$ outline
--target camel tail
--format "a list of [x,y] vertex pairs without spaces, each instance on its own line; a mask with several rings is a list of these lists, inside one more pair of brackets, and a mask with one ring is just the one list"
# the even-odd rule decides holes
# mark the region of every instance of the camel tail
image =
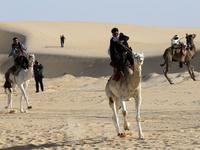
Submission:
[[7,80],[6,80],[4,84],[4,88],[5,90],[8,89],[10,90],[12,87],[11,83]]
[[163,67],[166,63],[167,62],[165,62],[162,64],[159,65]]

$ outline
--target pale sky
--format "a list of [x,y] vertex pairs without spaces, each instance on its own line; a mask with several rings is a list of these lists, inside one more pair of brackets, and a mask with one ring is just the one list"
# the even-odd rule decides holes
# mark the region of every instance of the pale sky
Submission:
[[73,21],[96,22],[115,23],[130,24],[150,26],[157,26],[180,27],[200,27],[200,0],[0,0],[0,21]]

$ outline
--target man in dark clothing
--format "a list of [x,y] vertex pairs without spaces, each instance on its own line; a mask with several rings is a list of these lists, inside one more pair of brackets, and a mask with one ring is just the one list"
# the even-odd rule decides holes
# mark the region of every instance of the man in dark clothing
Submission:
[[[133,66],[134,62],[131,49],[128,44],[129,37],[125,35],[122,33],[119,34],[119,30],[116,28],[114,28],[110,31],[112,32],[112,36],[110,40],[110,45],[108,53],[110,54],[111,59],[114,64],[114,65],[117,69],[117,72],[123,74],[122,71],[122,66],[127,65],[127,63],[130,63],[131,66]],[[124,60],[125,59],[127,60]]]
[[61,35],[60,37],[61,43],[61,47],[64,47],[64,40],[67,39],[63,36],[65,35]]
[[39,91],[39,82],[40,84],[41,90],[44,91],[43,83],[43,79],[44,77],[42,72],[43,68],[42,64],[40,64],[36,59],[34,66],[34,76],[36,84],[36,93],[40,92]]

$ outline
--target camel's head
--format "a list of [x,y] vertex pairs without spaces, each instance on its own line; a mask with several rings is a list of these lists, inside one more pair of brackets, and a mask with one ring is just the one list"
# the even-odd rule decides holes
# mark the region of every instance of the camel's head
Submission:
[[193,45],[194,43],[194,39],[196,36],[196,34],[189,34],[189,36],[186,32],[186,38],[185,36],[187,45]]
[[32,64],[35,62],[35,55],[33,54],[29,54],[28,57],[29,63]]
[[134,62],[135,66],[140,67],[143,63],[144,59],[144,55],[143,52],[133,52],[133,54]]

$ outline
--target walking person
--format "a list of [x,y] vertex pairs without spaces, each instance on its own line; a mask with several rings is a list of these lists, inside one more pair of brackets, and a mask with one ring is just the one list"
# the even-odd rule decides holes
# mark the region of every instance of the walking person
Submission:
[[66,39],[64,35],[61,35],[60,37],[61,43],[61,47],[64,47],[64,40]]
[[36,60],[35,59],[34,70],[34,76],[36,84],[36,93],[40,92],[39,91],[39,85],[40,83],[41,90],[44,91],[43,82],[43,77],[44,79],[43,72],[43,65],[38,62],[40,61]]

